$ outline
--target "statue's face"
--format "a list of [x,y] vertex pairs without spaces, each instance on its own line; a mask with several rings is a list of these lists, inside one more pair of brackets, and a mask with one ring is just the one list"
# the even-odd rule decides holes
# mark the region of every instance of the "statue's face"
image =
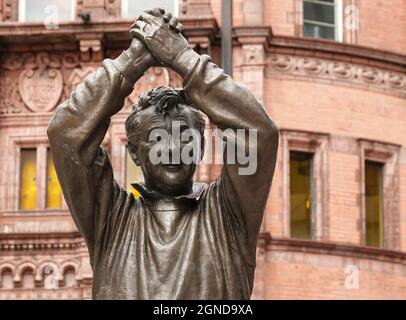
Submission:
[[[155,111],[155,108],[149,108],[142,110],[140,115],[139,136],[136,154],[133,158],[137,164],[141,167],[147,187],[168,196],[175,196],[191,192],[193,181],[193,177],[196,167],[195,161],[188,164],[183,161],[182,157],[176,158],[175,154],[181,155],[191,149],[192,145],[196,148],[202,140],[194,139],[182,140],[176,132],[183,134],[191,131],[187,129],[195,129],[193,123],[193,114],[189,107],[185,106],[181,109],[173,108],[168,113],[164,114]],[[156,163],[156,156],[169,161],[162,161],[165,163]]]

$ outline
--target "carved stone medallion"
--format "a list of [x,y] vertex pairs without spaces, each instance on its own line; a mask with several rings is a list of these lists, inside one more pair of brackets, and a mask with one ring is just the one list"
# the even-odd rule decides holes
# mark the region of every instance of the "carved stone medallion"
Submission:
[[57,69],[40,68],[35,70],[31,69],[27,69],[21,72],[19,79],[19,90],[21,97],[28,108],[35,112],[47,112],[53,109],[58,102],[62,92],[63,86],[63,79],[61,71]]

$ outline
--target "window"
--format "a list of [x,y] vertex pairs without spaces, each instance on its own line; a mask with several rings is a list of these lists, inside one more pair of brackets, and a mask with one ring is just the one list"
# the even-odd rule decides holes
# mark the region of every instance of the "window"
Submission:
[[308,153],[291,151],[290,154],[290,229],[292,238],[311,239],[312,231],[311,223],[312,209],[312,154]]
[[283,207],[282,232],[284,237],[322,241],[328,240],[329,234],[329,229],[328,218],[329,214],[328,197],[328,158],[329,136],[323,133],[298,131],[282,129],[280,141],[282,156],[282,189]]
[[20,209],[35,209],[37,206],[37,170],[36,153],[36,149],[21,149],[21,159],[20,192]]
[[52,160],[52,156],[49,147],[47,150],[47,202],[46,207],[50,209],[61,208],[62,206],[62,192],[61,187],[58,180],[54,164]]
[[401,224],[400,199],[401,194],[399,180],[400,173],[399,168],[401,146],[373,141],[360,139],[361,177],[360,185],[361,205],[361,222],[360,243],[364,245],[395,250],[401,250],[401,242],[399,225]]
[[44,22],[50,19],[55,19],[55,22],[64,21],[70,21],[74,20],[75,16],[75,6],[76,0],[19,0],[19,22]]
[[136,165],[135,164],[131,158],[128,151],[126,153],[126,190],[129,191],[133,193],[135,198],[138,198],[140,195],[138,191],[134,189],[131,185],[132,183],[143,182],[143,175],[140,167]]
[[129,0],[122,0],[122,16],[134,18],[141,14],[145,10],[158,7],[164,8],[176,16],[178,15],[178,0],[151,0],[147,1]]
[[341,0],[303,0],[303,35],[306,37],[311,37],[342,41],[342,37],[341,24],[342,26]]
[[365,166],[365,221],[366,225],[365,227],[366,245],[371,246],[380,247],[382,246],[383,232],[383,186],[382,182],[383,178],[383,165],[380,163],[366,161]]
[[20,148],[20,189],[19,208],[24,210],[43,209],[58,209],[62,208],[62,191],[57,177],[50,150],[46,146],[42,145],[34,148]]
[[14,284],[13,279],[12,270],[8,268],[7,268],[3,270],[1,274],[1,288],[4,289],[10,289],[14,288]]
[[25,288],[34,288],[35,286],[34,272],[33,271],[31,268],[26,268],[22,274],[22,287]]
[[76,279],[75,270],[72,268],[67,268],[64,273],[64,286],[68,288],[71,288],[76,286]]

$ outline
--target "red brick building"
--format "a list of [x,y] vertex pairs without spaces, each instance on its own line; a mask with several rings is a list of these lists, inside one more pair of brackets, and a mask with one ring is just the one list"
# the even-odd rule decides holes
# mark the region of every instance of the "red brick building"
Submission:
[[[276,170],[258,245],[257,269],[253,299],[313,298],[330,299],[372,299],[385,298],[406,299],[406,1],[400,0],[234,0],[232,10],[232,65],[233,77],[247,84],[264,104],[280,128],[280,145]],[[134,17],[145,6],[165,6],[178,13],[185,27],[184,33],[197,52],[210,54],[216,63],[221,64],[222,17],[220,0],[158,0],[143,2],[128,0],[0,0],[0,168],[0,299],[85,299],[91,297],[92,274],[85,245],[71,219],[56,178],[48,148],[46,128],[54,109],[84,77],[98,66],[103,59],[115,57],[129,45],[128,29]],[[124,122],[130,108],[142,90],[159,85],[181,86],[181,79],[169,69],[156,68],[150,70],[136,86],[123,111],[114,117],[109,131],[103,143],[110,155],[117,179],[123,186],[140,177],[138,171],[127,161]],[[210,182],[218,175],[219,166],[201,165],[195,179]]]

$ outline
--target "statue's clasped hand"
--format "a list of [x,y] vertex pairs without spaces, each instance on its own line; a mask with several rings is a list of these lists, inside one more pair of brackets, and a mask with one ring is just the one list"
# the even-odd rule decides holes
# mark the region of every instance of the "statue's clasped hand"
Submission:
[[183,27],[176,17],[175,17],[170,13],[161,8],[157,8],[146,11],[139,16],[131,27],[130,35],[142,41],[158,63],[163,66],[171,67],[177,57],[185,50],[189,49],[190,47],[187,40],[181,33]]

